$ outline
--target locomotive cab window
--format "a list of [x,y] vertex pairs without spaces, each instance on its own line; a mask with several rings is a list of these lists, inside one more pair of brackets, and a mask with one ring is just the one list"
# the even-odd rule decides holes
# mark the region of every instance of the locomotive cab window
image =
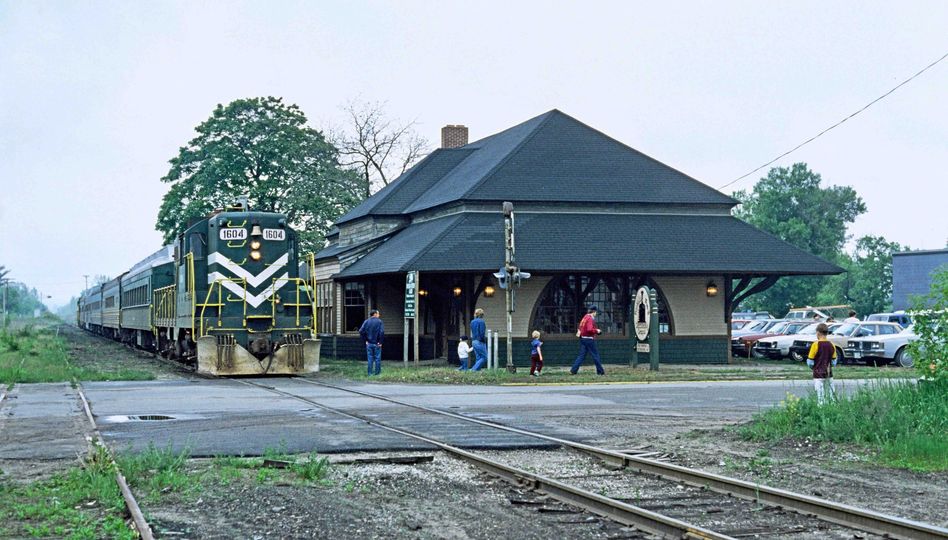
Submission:
[[202,259],[205,257],[206,249],[205,250],[206,244],[205,235],[201,233],[191,233],[189,239],[192,256],[196,259]]

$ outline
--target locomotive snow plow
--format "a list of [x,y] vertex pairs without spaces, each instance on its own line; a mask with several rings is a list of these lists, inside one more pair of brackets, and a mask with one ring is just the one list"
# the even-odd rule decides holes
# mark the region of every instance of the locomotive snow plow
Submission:
[[[303,338],[300,334],[286,336],[284,343],[276,343],[272,351],[261,358],[255,356],[237,342],[233,335],[229,334],[204,335],[197,340],[197,373],[219,376],[246,375],[300,375],[319,371],[320,351],[320,339]],[[268,338],[258,338],[250,343],[253,349],[256,343],[260,343],[259,348],[269,344],[260,342]]]

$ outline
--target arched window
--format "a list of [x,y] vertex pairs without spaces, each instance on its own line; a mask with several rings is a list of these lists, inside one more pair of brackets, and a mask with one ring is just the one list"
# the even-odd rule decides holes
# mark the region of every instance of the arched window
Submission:
[[652,283],[639,276],[564,275],[553,278],[539,298],[534,312],[532,329],[536,329],[548,335],[566,335],[575,334],[578,323],[589,305],[594,305],[598,308],[597,324],[606,337],[627,337],[627,323],[635,288],[645,283],[657,290],[660,333],[669,334],[673,332],[672,321],[667,309],[667,303],[661,291]]

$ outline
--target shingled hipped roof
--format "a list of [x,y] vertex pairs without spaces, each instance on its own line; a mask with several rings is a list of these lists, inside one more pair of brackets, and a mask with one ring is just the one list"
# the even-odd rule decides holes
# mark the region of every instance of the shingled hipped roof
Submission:
[[735,205],[735,200],[555,109],[501,132],[459,148],[436,150],[406,173],[339,219],[340,224],[370,215],[395,215],[410,214],[458,201],[567,202],[596,202]]
[[[524,270],[535,272],[561,272],[568,271],[667,274],[812,275],[841,273],[840,268],[730,216],[717,215],[533,213],[516,213],[517,260]],[[336,276],[341,278],[419,270],[439,272],[474,271],[494,271],[503,265],[503,216],[498,213],[462,213],[410,225]]]

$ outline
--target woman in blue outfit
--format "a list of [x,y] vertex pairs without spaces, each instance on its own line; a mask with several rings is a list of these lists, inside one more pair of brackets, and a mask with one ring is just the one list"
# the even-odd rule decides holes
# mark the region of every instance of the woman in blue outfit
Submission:
[[470,326],[471,330],[471,337],[476,360],[475,364],[472,366],[471,371],[477,371],[481,369],[487,361],[486,328],[486,324],[483,319],[484,315],[484,310],[479,308],[474,311],[474,318],[471,322]]

